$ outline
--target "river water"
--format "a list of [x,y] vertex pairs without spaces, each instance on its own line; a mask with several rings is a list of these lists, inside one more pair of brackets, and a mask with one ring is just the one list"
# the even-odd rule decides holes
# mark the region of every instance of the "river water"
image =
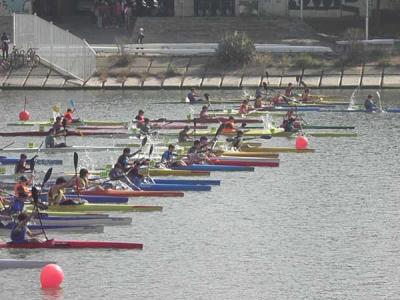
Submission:
[[[305,118],[310,124],[355,125],[358,138],[309,138],[311,147],[318,151],[313,154],[282,154],[280,168],[259,168],[253,173],[213,173],[211,179],[222,179],[222,185],[207,193],[187,193],[183,199],[131,199],[130,203],[144,203],[162,205],[165,209],[160,213],[132,213],[133,226],[106,227],[104,234],[70,235],[53,235],[58,238],[143,242],[144,251],[72,250],[1,250],[0,258],[15,258],[55,260],[65,271],[65,280],[60,291],[47,292],[40,289],[40,270],[1,270],[0,299],[261,299],[400,299],[400,213],[399,114],[329,113],[306,113]],[[35,91],[24,92],[2,91],[0,102],[0,130],[11,130],[4,124],[15,120],[23,105],[23,97],[28,96],[28,108],[33,120],[48,119],[53,105],[59,103],[65,108],[69,99],[74,99],[80,116],[89,119],[131,119],[140,107],[145,109],[148,116],[184,118],[190,110],[184,105],[154,105],[154,101],[180,99],[185,93],[176,91],[60,91],[49,92]],[[89,155],[81,154],[80,165],[103,165],[114,160],[119,153],[96,153]],[[76,137],[67,139],[70,145],[113,144],[111,139],[85,139]],[[382,98],[385,104],[400,106],[399,91],[383,91]],[[268,145],[293,146],[294,140],[278,138],[264,142]],[[24,146],[30,141],[40,144],[40,138],[15,138],[16,146]],[[64,159],[65,169],[72,170],[72,154],[51,156]],[[239,91],[212,91],[213,96],[239,96]],[[0,138],[0,145],[4,145],[12,139]],[[336,91],[348,97],[351,91]],[[373,91],[362,91],[361,96]]]

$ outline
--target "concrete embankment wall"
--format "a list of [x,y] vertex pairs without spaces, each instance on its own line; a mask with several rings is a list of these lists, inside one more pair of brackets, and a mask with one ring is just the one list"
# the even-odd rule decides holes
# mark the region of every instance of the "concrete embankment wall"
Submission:
[[[270,74],[268,80],[271,87],[278,88],[286,87],[289,82],[296,84],[296,77],[300,76],[305,84],[312,88],[352,88],[356,87],[373,88],[400,88],[400,66],[381,67],[374,65],[365,65],[354,67],[345,67],[341,68],[331,67],[312,69],[288,68],[278,68],[259,66],[253,66],[232,70],[222,70],[210,66],[207,57],[137,57],[130,67],[135,76],[129,78],[129,74],[124,76],[94,76],[84,83],[74,79],[67,79],[56,72],[43,66],[33,67],[26,66],[0,74],[0,88],[5,89],[118,89],[186,89],[190,87],[213,89],[238,89],[246,87],[252,88],[258,86],[262,81],[266,81],[265,70]],[[172,65],[176,73],[172,76],[167,76]]]

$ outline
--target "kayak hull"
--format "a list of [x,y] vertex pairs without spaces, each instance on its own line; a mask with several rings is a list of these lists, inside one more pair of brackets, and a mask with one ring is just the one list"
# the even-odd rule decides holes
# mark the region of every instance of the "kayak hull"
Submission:
[[179,184],[198,185],[206,185],[219,186],[221,182],[220,180],[196,180],[176,179],[152,179],[158,184]]
[[106,190],[97,189],[93,190],[85,190],[80,192],[81,195],[86,196],[100,196],[123,197],[183,197],[184,193],[180,192],[168,191],[145,191],[123,190],[118,190],[108,189]]
[[[53,205],[48,207],[48,212],[105,212],[109,211],[124,212],[146,212],[161,211],[163,206],[157,206],[135,205],[113,204],[96,204],[86,203],[88,204],[74,205]],[[26,208],[28,209],[32,209],[32,205],[27,205]]]
[[[152,176],[169,176],[171,175],[176,176],[210,176],[210,172],[209,171],[199,170],[177,169],[150,169],[149,175]],[[148,172],[146,169],[142,169],[140,173],[147,176]]]
[[201,185],[181,184],[161,184],[157,183],[153,184],[144,184],[144,183],[139,186],[141,190],[148,191],[211,191],[211,186],[205,185]]
[[240,157],[225,157],[221,156],[221,157],[210,158],[213,163],[217,165],[232,166],[265,167],[279,167],[279,159],[260,158]]
[[[58,159],[50,160],[52,159],[35,159],[35,163],[38,165],[62,165],[63,163],[63,161]],[[14,158],[10,157],[0,156],[0,164],[5,165],[16,165],[19,160],[19,158]],[[26,162],[29,164],[30,163],[30,159]],[[20,152],[25,152],[23,151],[22,151]]]
[[195,165],[186,166],[174,167],[174,169],[179,170],[196,170],[217,171],[225,171],[229,172],[246,171],[250,171],[250,172],[254,171],[254,168],[250,167],[240,166],[229,166],[217,165],[197,164],[193,164]]
[[41,243],[0,243],[0,248],[6,248],[29,249],[38,249],[42,248],[57,249],[82,249],[86,248],[99,249],[142,249],[144,244],[135,243],[113,242],[91,241],[81,241],[73,240],[69,241],[57,240],[51,240]]

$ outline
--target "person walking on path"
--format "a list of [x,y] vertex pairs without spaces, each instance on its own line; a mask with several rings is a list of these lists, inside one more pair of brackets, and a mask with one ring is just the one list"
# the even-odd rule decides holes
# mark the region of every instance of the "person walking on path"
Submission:
[[[138,34],[137,41],[137,45],[141,45],[141,47],[140,48],[143,49],[143,45],[144,33],[144,29],[142,28],[140,28]],[[139,48],[138,46],[137,49],[139,49]]]
[[2,56],[3,60],[6,59],[8,59],[8,55],[9,45],[10,41],[9,38],[5,32],[4,31],[1,37],[1,42]]

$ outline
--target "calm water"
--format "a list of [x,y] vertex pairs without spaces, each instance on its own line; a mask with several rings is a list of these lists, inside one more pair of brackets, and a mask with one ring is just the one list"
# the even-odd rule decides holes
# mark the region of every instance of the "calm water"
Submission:
[[[131,199],[131,203],[151,203],[165,206],[162,213],[144,213],[126,214],[133,217],[133,225],[121,227],[106,227],[104,234],[74,235],[55,236],[65,239],[120,240],[144,243],[144,251],[1,250],[0,258],[17,258],[55,260],[65,271],[65,280],[60,291],[50,293],[41,291],[39,283],[39,270],[1,270],[0,299],[240,299],[400,299],[400,213],[399,114],[330,114],[308,113],[305,117],[312,124],[356,125],[359,136],[355,138],[310,138],[311,147],[318,149],[315,154],[282,154],[280,168],[259,168],[253,173],[214,173],[210,178],[222,180],[222,185],[207,193],[187,193],[183,199]],[[182,105],[154,105],[160,98],[172,100],[183,96],[184,92],[34,92],[25,94],[29,98],[28,109],[34,119],[47,119],[54,104],[59,103],[65,107],[69,99],[75,99],[80,115],[92,119],[129,119],[142,107],[153,117],[184,117],[190,110]],[[2,91],[0,102],[0,130],[11,130],[4,125],[15,120],[22,107],[25,93]],[[118,153],[98,153],[91,156],[81,155],[81,165],[113,162]],[[68,144],[111,144],[116,141],[108,139],[68,138]],[[384,104],[389,103],[400,107],[399,91],[385,91],[383,95]],[[292,146],[295,141],[276,138],[266,144]],[[63,157],[66,169],[72,170],[72,153]],[[41,139],[17,139],[16,145],[24,146],[29,140],[39,144]],[[237,91],[211,93],[221,95],[238,95]],[[0,146],[11,140],[0,138]],[[343,91],[343,95],[349,95],[352,91]]]

